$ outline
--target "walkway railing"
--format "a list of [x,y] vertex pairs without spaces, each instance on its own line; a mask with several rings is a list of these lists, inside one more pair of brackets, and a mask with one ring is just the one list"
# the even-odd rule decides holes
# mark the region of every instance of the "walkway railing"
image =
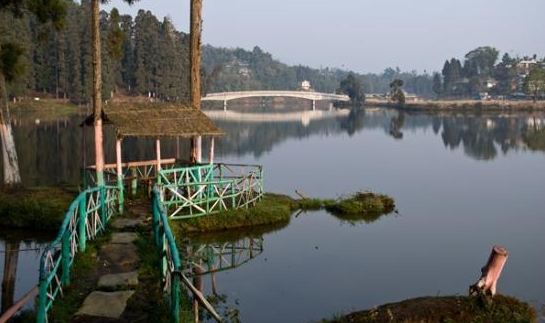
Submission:
[[57,297],[63,294],[63,288],[70,285],[70,272],[75,255],[79,251],[85,251],[87,241],[95,239],[106,227],[109,220],[119,209],[119,188],[112,186],[102,186],[88,189],[80,193],[70,205],[57,236],[53,242],[46,248],[41,256],[37,316],[37,323],[48,322],[48,313]]
[[[131,186],[131,188],[135,190],[139,182],[143,181],[147,181],[153,184],[153,183],[157,177],[157,160],[150,160],[148,161],[140,161],[124,163],[121,163],[123,179],[126,185]],[[117,181],[117,170],[115,162],[114,164],[106,164],[104,167],[104,179],[107,184],[116,185]],[[96,171],[95,166],[89,166],[84,169],[83,180],[84,186],[89,185],[96,185]],[[176,158],[161,159],[161,169],[170,169],[176,167]]]
[[258,165],[226,164],[219,163],[213,164],[178,168],[160,171],[161,192],[163,197],[163,204],[166,208],[168,217],[174,219],[192,218],[215,213],[225,210],[253,206],[264,194],[262,167]]
[[153,236],[155,240],[155,245],[161,254],[161,269],[163,288],[163,292],[170,296],[169,301],[171,322],[180,322],[180,300],[181,296],[180,281],[180,276],[182,264],[174,236],[168,224],[168,219],[161,203],[161,193],[156,186],[153,190],[151,203],[153,216],[152,227],[153,225]]

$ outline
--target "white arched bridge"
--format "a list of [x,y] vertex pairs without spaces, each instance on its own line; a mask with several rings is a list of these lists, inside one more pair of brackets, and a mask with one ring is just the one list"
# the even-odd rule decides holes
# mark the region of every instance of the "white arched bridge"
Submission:
[[226,110],[228,101],[242,98],[263,97],[289,97],[305,99],[312,101],[313,105],[313,109],[315,109],[315,101],[342,101],[346,102],[350,100],[347,95],[324,93],[309,91],[275,91],[267,90],[265,91],[244,91],[230,92],[208,93],[204,98],[203,96],[202,101],[224,101],[224,110]]

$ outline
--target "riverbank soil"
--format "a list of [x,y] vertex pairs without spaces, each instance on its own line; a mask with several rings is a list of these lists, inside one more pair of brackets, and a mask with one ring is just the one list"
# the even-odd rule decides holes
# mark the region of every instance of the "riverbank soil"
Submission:
[[452,322],[466,322],[470,323],[485,322],[537,322],[536,313],[532,307],[525,303],[508,296],[497,295],[490,301],[477,297],[448,296],[444,297],[426,297],[411,299],[396,303],[386,304],[374,309],[352,313],[326,322],[337,323],[392,322],[421,323]]
[[530,100],[424,100],[412,102],[407,102],[402,105],[384,100],[370,99],[365,101],[365,106],[382,107],[391,107],[409,110],[422,111],[437,110],[460,111],[468,111],[477,109],[490,110],[498,110],[503,111],[505,110],[520,111],[545,110],[545,101],[538,101],[534,102]]

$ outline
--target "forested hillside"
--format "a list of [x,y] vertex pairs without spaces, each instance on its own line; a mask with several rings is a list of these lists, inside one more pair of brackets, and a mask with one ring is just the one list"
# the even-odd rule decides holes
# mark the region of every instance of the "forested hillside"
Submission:
[[[149,96],[168,101],[185,101],[188,97],[188,34],[177,31],[167,18],[160,20],[149,11],[140,10],[136,17],[121,15],[114,9],[110,12],[101,12],[103,79],[103,98],[108,99],[117,94]],[[24,71],[23,75],[9,85],[8,91],[11,98],[42,95],[68,99],[75,103],[87,103],[90,99],[92,71],[91,61],[89,0],[83,0],[79,3],[67,0],[67,13],[63,28],[57,32],[52,26],[38,24],[33,17],[13,18],[9,12],[2,12],[0,19],[0,37],[6,40],[15,40],[24,51],[21,67]],[[327,68],[317,69],[304,66],[289,66],[280,62],[257,46],[253,50],[217,48],[207,45],[203,49],[203,91],[224,91],[270,89],[297,89],[303,80],[309,80],[316,91],[334,92],[349,72],[344,70]],[[429,74],[402,73],[397,69],[387,68],[383,74],[356,74],[360,80],[366,93],[384,93],[389,91],[389,84],[393,78],[404,79],[406,91],[425,96],[432,96],[432,78]]]

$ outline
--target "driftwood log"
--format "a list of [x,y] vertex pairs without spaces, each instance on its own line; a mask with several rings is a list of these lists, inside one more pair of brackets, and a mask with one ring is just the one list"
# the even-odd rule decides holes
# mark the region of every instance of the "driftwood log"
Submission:
[[506,248],[497,245],[492,248],[491,253],[487,262],[485,266],[481,270],[481,277],[475,284],[470,286],[469,291],[469,295],[489,295],[493,296],[496,294],[496,290],[497,282],[500,276],[508,257],[508,253]]

